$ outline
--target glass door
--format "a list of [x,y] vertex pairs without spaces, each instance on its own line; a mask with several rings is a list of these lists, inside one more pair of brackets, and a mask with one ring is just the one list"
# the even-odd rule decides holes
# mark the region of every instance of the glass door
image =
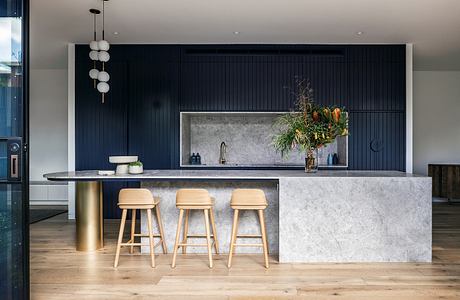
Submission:
[[17,0],[0,1],[0,292],[0,299],[29,299],[29,279],[28,184],[28,161],[27,148],[28,128],[27,124],[28,118],[28,69],[27,58],[28,38],[27,34],[28,28],[27,18],[25,18],[28,5],[27,1]]

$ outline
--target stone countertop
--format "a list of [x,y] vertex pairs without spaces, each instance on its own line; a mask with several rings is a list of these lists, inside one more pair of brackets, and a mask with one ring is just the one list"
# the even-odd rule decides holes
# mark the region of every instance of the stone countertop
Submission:
[[[187,169],[201,169],[211,168],[218,169],[235,168],[235,169],[239,168],[258,169],[278,169],[282,170],[283,169],[287,170],[298,169],[304,169],[304,165],[290,164],[237,164],[228,163],[224,164],[194,164],[196,165],[188,164],[184,164],[180,166],[180,168]],[[345,169],[349,166],[341,164],[335,165],[319,165],[320,170],[345,168]]]
[[166,170],[145,170],[143,174],[109,175],[98,175],[98,170],[91,170],[68,172],[49,173],[42,176],[47,179],[53,181],[138,181],[161,180],[278,180],[282,178],[335,177],[341,178],[346,177],[360,178],[377,177],[393,177],[400,178],[427,177],[398,171],[357,171],[335,170],[321,170],[315,173],[306,173],[302,170],[193,170],[170,169]]

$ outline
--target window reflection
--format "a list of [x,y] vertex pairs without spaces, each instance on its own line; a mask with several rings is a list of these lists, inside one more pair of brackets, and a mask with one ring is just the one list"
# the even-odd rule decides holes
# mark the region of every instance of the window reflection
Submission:
[[21,75],[21,62],[22,58],[21,37],[21,18],[12,18],[8,17],[6,18],[0,18],[0,87],[11,86],[20,86],[20,81],[15,76]]
[[0,136],[18,136],[21,131],[22,124],[19,121],[22,114],[22,108],[20,104],[22,101],[22,69],[21,18],[7,17],[2,17],[0,20],[0,117]]

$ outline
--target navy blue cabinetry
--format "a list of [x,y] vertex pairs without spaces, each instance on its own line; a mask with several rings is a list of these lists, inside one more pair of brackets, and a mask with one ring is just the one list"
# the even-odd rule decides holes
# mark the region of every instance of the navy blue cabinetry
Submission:
[[[296,78],[310,79],[315,90],[315,98],[318,103],[343,105],[350,111],[349,168],[361,170],[405,170],[405,45],[115,45],[111,47],[111,59],[108,65],[111,89],[107,95],[105,104],[100,104],[100,95],[94,88],[88,74],[91,64],[88,57],[88,45],[76,45],[76,169],[105,169],[113,167],[108,164],[108,155],[125,154],[139,155],[146,169],[179,168],[179,111],[288,111],[293,109],[294,98],[289,89],[294,88]],[[105,211],[108,217],[115,217],[115,209]],[[116,197],[111,187],[107,194]]]

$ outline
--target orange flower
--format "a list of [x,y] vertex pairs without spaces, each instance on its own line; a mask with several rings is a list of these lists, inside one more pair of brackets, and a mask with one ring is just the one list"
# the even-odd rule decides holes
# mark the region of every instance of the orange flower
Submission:
[[338,108],[335,108],[332,113],[333,118],[335,123],[338,123],[340,118],[341,112],[342,111]]
[[318,122],[319,120],[319,113],[316,111],[315,110],[312,114],[313,121]]

